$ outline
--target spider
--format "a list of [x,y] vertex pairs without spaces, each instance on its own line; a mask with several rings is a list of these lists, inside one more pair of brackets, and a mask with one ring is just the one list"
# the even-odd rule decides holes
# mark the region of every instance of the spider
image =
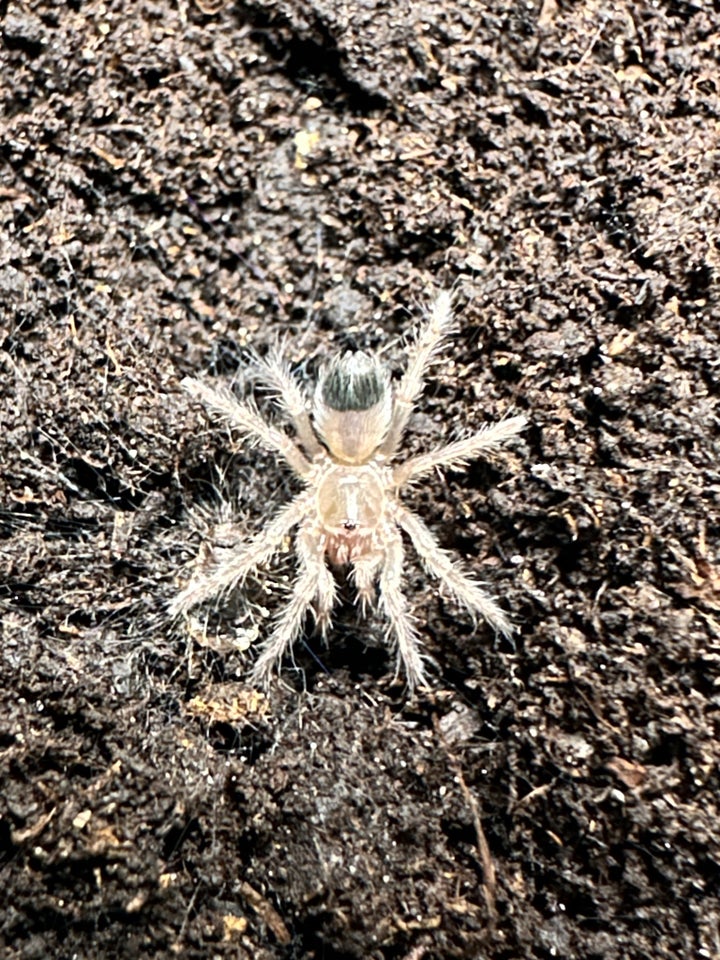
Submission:
[[233,590],[249,573],[269,561],[295,527],[298,571],[290,600],[275,621],[271,635],[265,640],[251,675],[252,682],[266,684],[302,630],[307,613],[311,610],[325,637],[337,591],[331,566],[350,565],[363,613],[376,599],[376,584],[383,611],[410,689],[427,681],[420,639],[402,588],[405,533],[427,569],[474,615],[479,614],[498,633],[510,635],[512,624],[497,602],[442,549],[425,523],[399,501],[400,490],[440,466],[461,468],[482,453],[493,454],[527,425],[520,415],[484,427],[470,436],[392,466],[413,408],[424,387],[424,377],[453,328],[452,295],[442,291],[429,309],[427,319],[410,345],[408,366],[400,382],[393,388],[389,373],[376,358],[364,352],[346,352],[330,360],[319,375],[310,412],[300,385],[294,380],[279,348],[266,359],[254,358],[256,378],[275,393],[277,401],[294,426],[295,438],[263,419],[253,403],[240,401],[227,386],[212,387],[194,378],[183,379],[183,388],[213,413],[270,452],[280,455],[304,483],[304,489],[255,536],[220,559],[209,552],[195,576],[170,605],[174,617],[226,590]]

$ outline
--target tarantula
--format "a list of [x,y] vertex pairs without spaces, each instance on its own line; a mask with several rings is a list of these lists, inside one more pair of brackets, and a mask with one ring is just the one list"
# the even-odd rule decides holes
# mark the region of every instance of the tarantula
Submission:
[[252,670],[252,681],[266,683],[299,634],[311,609],[325,636],[336,595],[335,579],[328,565],[350,565],[363,611],[378,595],[398,652],[398,671],[403,665],[410,689],[426,680],[419,636],[402,590],[404,551],[401,531],[408,536],[426,568],[472,613],[481,615],[493,629],[507,636],[512,630],[508,617],[481,585],[461,571],[421,519],[402,504],[398,494],[404,486],[440,466],[460,468],[484,452],[493,453],[525,427],[526,419],[519,415],[482,428],[479,432],[393,466],[410,414],[423,389],[425,376],[453,325],[452,301],[449,292],[439,293],[410,347],[408,368],[397,386],[392,387],[389,374],[377,359],[364,352],[347,352],[332,359],[319,374],[310,415],[304,394],[279,351],[267,359],[255,358],[256,377],[272,390],[294,426],[296,439],[264,420],[253,403],[240,401],[228,387],[213,388],[194,378],[183,379],[183,387],[211,411],[270,452],[280,454],[304,483],[304,488],[265,528],[225,559],[210,558],[171,604],[171,615],[178,615],[225,590],[233,590],[252,570],[269,561],[295,526],[298,573],[290,600],[279,616]]

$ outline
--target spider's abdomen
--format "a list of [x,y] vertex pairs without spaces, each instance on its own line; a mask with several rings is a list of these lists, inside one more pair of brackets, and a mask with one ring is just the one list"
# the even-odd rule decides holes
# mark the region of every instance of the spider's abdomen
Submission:
[[388,373],[377,360],[362,352],[344,354],[334,358],[322,372],[315,394],[313,409],[316,430],[334,458],[346,463],[360,465],[366,463],[386,436],[392,416],[392,398]]
[[317,486],[317,499],[318,521],[328,537],[328,552],[333,562],[346,563],[362,550],[382,519],[385,505],[385,492],[383,480],[377,469],[371,466],[354,467],[341,465],[332,465]]

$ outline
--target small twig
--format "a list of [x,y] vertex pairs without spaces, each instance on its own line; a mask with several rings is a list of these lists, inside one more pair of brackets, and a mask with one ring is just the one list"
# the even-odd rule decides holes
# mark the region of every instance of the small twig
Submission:
[[281,916],[268,900],[244,880],[240,885],[240,891],[254,911],[272,932],[279,943],[285,946],[291,942],[291,936]]
[[536,799],[543,796],[549,792],[552,788],[554,786],[555,780],[548,783],[543,784],[533,789],[528,793],[516,801],[513,805],[513,812],[524,806],[528,805]]
[[482,886],[485,903],[493,927],[497,920],[496,897],[496,873],[494,863],[482,824],[481,808],[477,799],[471,792],[466,783],[459,760],[452,752],[443,733],[437,714],[433,714],[433,725],[437,736],[445,752],[450,766],[461,788],[465,800],[471,811],[475,829],[477,846],[480,864],[483,874],[483,881]]
[[412,948],[408,954],[406,954],[403,960],[422,960],[426,953],[427,947],[423,945],[417,945]]
[[175,942],[177,946],[182,945],[187,929],[189,923],[190,915],[194,907],[199,891],[200,887],[199,883],[197,883],[188,902],[183,920],[177,937]]
[[578,69],[584,65],[590,57],[595,47],[607,25],[607,20],[603,20],[593,36],[587,48],[574,68]]
[[11,837],[13,844],[19,846],[38,837],[53,818],[57,810],[57,806],[55,806],[31,826],[21,831],[11,831]]

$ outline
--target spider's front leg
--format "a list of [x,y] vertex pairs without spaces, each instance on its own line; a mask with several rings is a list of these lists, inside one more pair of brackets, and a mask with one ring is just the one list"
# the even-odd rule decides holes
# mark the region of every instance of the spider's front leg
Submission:
[[397,645],[398,657],[398,673],[401,666],[405,668],[408,687],[412,691],[416,685],[425,683],[425,667],[420,651],[420,641],[402,589],[402,579],[404,552],[401,539],[394,526],[389,524],[384,532],[385,549],[380,578],[380,595],[383,608],[390,622],[391,630]]
[[317,579],[315,601],[315,614],[316,622],[320,629],[324,640],[328,631],[332,627],[331,616],[336,597],[337,587],[335,579],[325,562],[325,538],[314,535],[313,542],[317,544],[319,551],[319,559],[317,563]]
[[430,530],[420,518],[399,504],[395,505],[395,514],[397,523],[408,535],[427,570],[443,582],[455,597],[473,613],[479,613],[492,628],[505,636],[511,636],[514,629],[508,617],[491,596],[475,581],[463,573],[440,546]]
[[223,591],[232,589],[245,577],[259,566],[269,561],[279,548],[290,530],[304,519],[308,511],[308,495],[303,493],[287,504],[268,526],[226,559],[218,563],[206,563],[169,606],[169,614],[174,617],[185,613],[198,604],[214,597]]
[[376,599],[375,583],[383,560],[382,552],[374,552],[363,556],[355,558],[352,563],[354,580],[356,585],[357,594],[363,616],[367,614],[369,608],[373,607]]
[[336,590],[334,580],[325,563],[325,539],[308,525],[301,527],[297,537],[297,550],[299,561],[299,575],[295,583],[289,603],[277,619],[272,634],[264,644],[250,676],[252,682],[264,685],[268,683],[270,675],[288,651],[301,631],[306,616],[316,598],[318,622],[323,626],[328,624]]

